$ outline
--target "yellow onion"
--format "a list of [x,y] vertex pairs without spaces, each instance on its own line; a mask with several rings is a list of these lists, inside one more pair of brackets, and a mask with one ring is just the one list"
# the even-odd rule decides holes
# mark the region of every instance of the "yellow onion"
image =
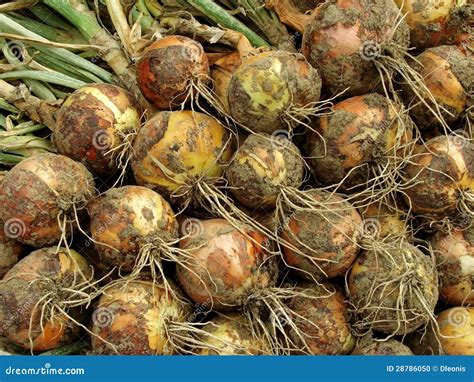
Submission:
[[[72,342],[79,332],[80,327],[76,324],[85,318],[79,300],[91,290],[87,287],[92,280],[92,268],[85,259],[75,251],[54,247],[34,251],[19,262],[7,273],[1,282],[0,305],[0,330],[9,342],[13,343],[20,347],[34,351],[45,351],[60,347]],[[86,306],[88,298],[81,305]]]
[[177,298],[175,293],[171,293],[164,287],[151,281],[144,280],[124,281],[116,282],[106,288],[92,316],[93,326],[92,346],[94,354],[145,355],[167,355],[176,354],[177,350],[170,341],[170,337],[167,328],[174,324],[179,325],[186,322],[190,312],[189,307]]
[[369,182],[380,172],[377,166],[384,166],[389,163],[402,160],[409,150],[409,143],[412,139],[412,123],[402,114],[401,106],[385,97],[375,93],[371,93],[361,96],[352,97],[334,105],[334,114],[323,116],[318,120],[315,132],[311,133],[307,148],[310,157],[309,162],[316,178],[325,185],[332,185],[337,184],[343,189],[358,187],[368,187]]
[[201,82],[207,83],[209,76],[209,62],[201,44],[195,40],[182,36],[173,35],[164,37],[153,43],[147,48],[137,64],[138,82],[142,94],[159,109],[168,110],[179,106],[190,99],[190,95],[196,91],[191,85]]
[[24,246],[20,243],[15,240],[11,236],[15,236],[5,230],[2,224],[0,224],[0,281],[4,276],[18,261],[20,257],[24,250]]
[[246,59],[233,74],[228,91],[228,100],[231,116],[239,123],[253,132],[270,134],[278,129],[287,129],[297,124],[292,117],[298,119],[299,109],[311,108],[320,99],[321,85],[321,80],[317,70],[312,67],[302,56],[282,51],[260,53]]
[[436,270],[432,259],[417,248],[402,239],[390,242],[373,244],[373,248],[362,253],[355,262],[350,273],[348,281],[348,290],[351,301],[359,318],[355,325],[356,328],[364,330],[371,329],[387,334],[402,335],[413,332],[421,326],[427,323],[432,315],[438,299],[438,282]]
[[58,113],[54,137],[54,142],[60,153],[82,163],[95,174],[103,176],[110,175],[118,170],[119,164],[117,159],[127,136],[132,135],[138,130],[140,123],[140,114],[130,93],[120,87],[109,84],[90,84],[77,90],[65,100]]
[[454,229],[452,232],[446,233],[439,231],[434,235],[430,241],[437,260],[437,266],[440,277],[440,296],[442,300],[452,305],[458,306],[463,305],[474,305],[474,226],[471,226],[464,230]]
[[410,164],[406,166],[404,170],[406,179],[411,181],[405,192],[406,199],[415,214],[422,215],[434,219],[442,219],[453,216],[460,212],[468,212],[472,207],[472,194],[474,190],[474,169],[471,165],[474,161],[474,148],[473,144],[459,136],[442,136],[429,140],[425,145],[418,148]]
[[0,218],[4,223],[4,231],[9,235],[22,243],[39,248],[57,243],[60,239],[71,233],[71,225],[66,222],[76,222],[76,212],[82,210],[90,199],[95,195],[95,186],[92,174],[81,164],[67,157],[50,153],[34,155],[22,161],[7,173],[0,187]]
[[411,34],[411,45],[419,49],[433,47],[446,44],[458,44],[469,39],[471,37],[468,25],[469,6],[467,0],[395,0],[395,2],[402,12],[410,28]]
[[307,296],[298,296],[293,298],[287,303],[291,311],[289,323],[284,322],[287,335],[296,347],[291,353],[299,354],[303,353],[315,355],[341,355],[350,353],[355,346],[355,342],[349,322],[349,311],[343,294],[331,284],[324,284],[318,285],[310,283],[303,283],[299,285]]
[[245,316],[238,313],[230,313],[227,315],[220,315],[214,318],[203,326],[201,331],[199,331],[199,346],[193,349],[193,354],[204,355],[250,355],[269,354],[268,346],[263,339],[258,339],[254,337]]
[[167,197],[183,198],[187,199],[192,198],[191,189],[197,182],[222,177],[224,170],[224,165],[229,161],[234,150],[233,140],[226,128],[213,118],[201,113],[190,111],[178,111],[174,112],[159,112],[141,128],[134,142],[134,149],[135,155],[132,161],[132,168],[137,184],[150,188]]
[[[405,103],[410,107],[410,114],[420,128],[425,129],[430,129],[434,126],[444,125],[438,118],[443,117],[445,128],[452,126],[473,103],[472,92],[474,88],[472,82],[472,74],[474,70],[474,55],[467,49],[455,46],[440,46],[428,49],[416,57],[414,67],[421,75],[426,89],[422,89],[421,94],[425,96],[425,102],[421,102],[408,86],[403,86]],[[440,108],[440,113],[434,113],[436,108]],[[431,94],[432,99],[426,95],[428,90]],[[437,105],[432,102],[436,101]]]
[[359,242],[361,238],[361,229],[362,223],[361,218],[356,209],[339,196],[312,190],[311,195],[315,201],[321,204],[320,208],[294,210],[290,209],[286,214],[287,218],[281,231],[283,254],[286,264],[291,267],[298,270],[303,277],[313,280],[332,278],[344,274],[350,267],[359,253]]
[[378,341],[373,339],[368,341],[361,341],[355,348],[352,353],[352,355],[387,355],[391,356],[398,355],[402,356],[413,355],[413,354],[409,347],[405,345],[398,341],[392,339],[384,341]]
[[438,337],[444,353],[448,355],[474,355],[474,307],[454,307],[440,313],[437,318],[437,322],[439,327],[439,332]]
[[168,202],[155,192],[147,188],[138,186],[126,186],[124,187],[110,189],[98,198],[89,203],[88,210],[91,221],[91,233],[99,258],[98,262],[102,268],[118,267],[125,272],[133,271],[140,257],[147,253],[159,260],[162,247],[178,241],[178,224],[175,216]]
[[275,207],[278,198],[283,188],[289,187],[297,189],[303,181],[304,173],[304,161],[297,146],[284,136],[281,140],[278,136],[272,136],[264,134],[251,134],[237,152],[227,170],[225,175],[232,193],[244,206],[251,208],[271,209]]

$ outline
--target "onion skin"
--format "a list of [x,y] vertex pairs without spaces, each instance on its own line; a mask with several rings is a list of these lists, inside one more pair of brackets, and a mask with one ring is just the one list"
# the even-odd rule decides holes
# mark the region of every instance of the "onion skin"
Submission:
[[474,191],[474,145],[464,140],[451,136],[441,136],[427,141],[425,145],[418,148],[415,156],[409,165],[404,169],[406,178],[414,181],[413,185],[405,190],[406,198],[414,213],[436,219],[456,215],[461,190]]
[[[342,189],[364,185],[374,174],[370,169],[372,163],[379,161],[384,161],[388,155],[395,155],[394,151],[411,141],[413,134],[409,123],[404,130],[397,118],[397,112],[401,111],[400,105],[390,102],[387,98],[375,93],[367,94],[367,95],[352,97],[336,104],[332,115],[319,118],[316,128],[319,135],[315,132],[311,133],[307,148],[310,157],[309,162],[315,177],[325,185],[337,184],[343,180]],[[401,136],[399,131],[404,131]]]
[[277,199],[283,187],[299,188],[304,179],[304,162],[298,147],[289,140],[279,141],[274,137],[262,134],[251,134],[240,148],[226,171],[226,176],[233,195],[245,206],[251,208],[271,209],[275,207]]
[[[299,321],[293,316],[293,321],[303,335],[309,351],[313,355],[338,355],[347,354],[351,352],[355,345],[355,339],[352,334],[349,322],[349,315],[348,308],[345,302],[344,295],[331,284],[317,285],[304,283],[300,286],[305,289],[308,294],[317,298],[294,297],[289,304],[295,314],[300,316],[309,321]],[[294,339],[292,340],[298,343],[298,339],[290,329],[287,334]],[[328,293],[329,290],[332,294]]]
[[[189,111],[178,111],[176,112],[159,112],[141,128],[134,142],[134,150],[136,154],[132,161],[132,168],[137,184],[150,188],[165,196],[169,197],[183,185],[193,185],[198,179],[219,177],[223,176],[223,165],[230,160],[234,150],[234,145],[228,131],[217,120],[201,113]],[[154,161],[160,161],[172,173],[166,175]]]
[[468,305],[474,305],[474,227],[472,226],[464,230],[455,229],[450,234],[439,231],[434,235],[430,241],[437,260],[437,267],[440,277],[440,298],[445,302],[455,306]]
[[252,131],[258,133],[265,133],[270,134],[279,129],[288,129],[288,124],[284,121],[292,122],[285,113],[297,108],[302,108],[312,103],[319,101],[321,90],[321,80],[318,72],[302,57],[288,52],[278,51],[276,52],[264,52],[250,57],[243,61],[242,65],[234,72],[229,86],[228,99],[231,115],[235,120]]
[[[79,283],[90,279],[92,275],[92,269],[84,258],[71,249],[70,254],[62,247],[56,255],[56,247],[51,247],[34,251],[15,265],[5,276],[1,283],[0,306],[0,332],[11,342],[25,349],[30,349],[29,332],[31,316],[32,318],[31,337],[33,341],[32,351],[46,351],[70,344],[78,333],[80,328],[67,317],[56,310],[57,315],[53,318],[44,316],[42,329],[40,319],[42,304],[36,305],[47,293],[55,290],[51,288],[74,288],[73,283],[74,277]],[[68,314],[73,318],[80,321],[83,315],[79,308],[69,309]],[[60,298],[53,294],[52,298]],[[43,281],[46,277],[50,282]]]
[[312,280],[318,280],[335,277],[344,274],[350,267],[359,253],[358,243],[361,237],[362,220],[356,209],[337,195],[328,196],[314,191],[314,199],[323,203],[337,203],[332,212],[331,205],[327,206],[328,210],[311,212],[305,211],[296,211],[288,214],[289,218],[282,231],[281,237],[284,241],[299,249],[306,257],[283,244],[283,254],[286,264],[299,270],[302,277]]
[[54,133],[54,142],[60,153],[82,163],[94,173],[103,176],[112,175],[118,168],[115,159],[115,155],[111,154],[110,150],[117,149],[123,141],[122,136],[138,130],[140,123],[140,114],[130,93],[120,87],[109,84],[91,84],[76,90],[63,104],[58,112],[56,127]]
[[[117,354],[122,355],[169,355],[176,354],[176,350],[170,344],[166,332],[166,327],[168,320],[174,322],[185,322],[190,313],[189,307],[175,298],[172,293],[166,292],[165,288],[146,280],[136,280],[134,281],[123,281],[107,288],[105,294],[100,298],[95,314],[94,325],[92,331],[96,336],[92,336],[92,343],[93,353],[99,355]],[[104,341],[110,342],[115,349]]]
[[406,15],[406,19],[411,31],[411,42],[413,46],[419,49],[434,47],[444,45],[458,44],[469,40],[468,20],[469,6],[465,0],[423,0],[394,0],[397,5],[402,11]]
[[16,240],[37,248],[57,243],[61,236],[61,230],[58,224],[58,214],[66,214],[70,220],[74,221],[73,205],[76,204],[78,209],[95,195],[95,188],[92,174],[80,163],[61,155],[47,153],[33,156],[22,161],[7,173],[0,187],[0,218],[5,224],[5,230],[12,230],[15,222],[19,228],[15,233]]
[[[449,114],[441,110],[441,115],[448,125],[454,124],[461,116],[465,110],[474,104],[473,99],[469,95],[474,89],[474,84],[472,80],[472,74],[474,71],[474,55],[468,51],[456,46],[439,46],[434,48],[428,49],[415,58],[419,63],[415,63],[414,67],[424,79],[424,84],[431,93],[440,107],[448,110]],[[408,86],[403,86],[405,103],[411,108],[410,114],[420,128],[425,129],[430,129],[434,126],[439,126],[440,122],[435,117],[425,104],[420,103]],[[432,108],[435,107],[429,99],[425,97]],[[412,104],[419,104],[414,106]]]
[[370,342],[362,344],[356,346],[351,355],[376,355],[399,356],[408,356],[413,354],[410,348],[398,341],[390,339],[386,341],[379,341],[371,340]]
[[202,46],[200,43],[189,38],[182,36],[173,35],[162,38],[149,46],[137,63],[138,83],[140,89],[145,98],[161,110],[167,110],[178,107],[187,100],[189,87],[193,81],[199,81],[206,82],[209,78],[209,62]]
[[406,22],[402,20],[395,32],[394,27],[400,17],[398,7],[390,0],[329,0],[316,9],[314,13],[314,18],[306,27],[303,37],[302,52],[311,64],[320,71],[323,83],[323,87],[329,94],[334,95],[348,88],[344,95],[351,96],[369,93],[380,81],[380,76],[373,62],[362,57],[361,52],[364,48],[364,44],[372,44],[376,42],[380,45],[392,42],[402,47],[409,47],[409,30]]
[[211,219],[202,221],[195,235],[183,238],[180,243],[180,248],[189,251],[192,258],[186,261],[186,268],[181,264],[177,264],[177,277],[181,286],[188,296],[196,303],[209,305],[215,310],[229,310],[243,305],[251,293],[255,290],[266,288],[274,284],[277,270],[273,266],[265,249],[268,244],[267,238],[246,225],[241,228],[252,240],[244,235],[223,219]]
[[24,250],[24,246],[20,243],[8,237],[5,232],[4,228],[0,223],[0,280],[4,277],[7,272],[18,262]]
[[239,52],[234,52],[217,61],[212,67],[210,72],[213,84],[213,91],[220,103],[226,113],[230,114],[229,96],[228,98],[229,88],[233,73],[242,63]]
[[438,315],[437,320],[439,327],[439,339],[443,350],[446,355],[474,355],[474,307],[468,307],[464,308],[456,307],[444,311]]
[[243,315],[236,313],[230,313],[226,316],[222,315],[218,316],[202,327],[202,330],[208,333],[208,335],[203,334],[199,339],[203,344],[203,348],[195,349],[194,353],[198,355],[256,355],[269,354],[268,345],[262,340],[258,340],[253,337],[246,319]]
[[161,241],[167,242],[178,241],[178,222],[168,202],[155,192],[144,187],[136,186],[126,186],[118,188],[111,189],[88,205],[88,210],[91,221],[91,230],[92,238],[98,242],[94,244],[99,256],[99,263],[104,268],[117,267],[126,272],[133,270],[138,256],[144,245],[151,244]]
[[[361,319],[361,326],[389,334],[404,335],[412,332],[428,322],[429,316],[425,309],[433,311],[438,300],[438,278],[431,258],[423,254],[419,249],[402,240],[388,244],[382,244],[362,253],[355,262],[350,273],[348,283],[348,289],[352,303]],[[420,301],[418,297],[409,293],[403,295],[401,291],[408,291],[409,283],[413,283],[414,288],[418,288],[425,301]],[[381,288],[382,284],[394,280],[385,288]],[[402,322],[402,315],[401,308],[405,314],[405,318]],[[401,276],[410,274],[409,278]]]

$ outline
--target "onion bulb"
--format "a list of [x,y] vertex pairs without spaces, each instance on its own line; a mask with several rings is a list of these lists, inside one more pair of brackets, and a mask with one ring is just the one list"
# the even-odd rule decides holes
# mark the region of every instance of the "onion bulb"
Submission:
[[404,335],[414,331],[434,317],[434,309],[438,299],[438,282],[437,275],[433,260],[429,256],[425,255],[416,247],[401,239],[387,243],[381,242],[373,245],[373,248],[362,253],[355,262],[350,273],[348,281],[348,293],[359,319],[354,326],[360,330],[376,330],[389,335]]
[[176,354],[179,350],[174,346],[169,330],[174,326],[178,327],[187,321],[190,314],[189,306],[176,297],[176,293],[168,293],[168,289],[145,278],[143,280],[123,281],[116,282],[106,287],[103,295],[100,299],[93,314],[92,345],[93,353],[99,355],[109,354],[128,355],[169,355]]
[[169,110],[180,106],[191,98],[196,91],[198,83],[206,83],[209,79],[209,62],[201,44],[195,40],[182,36],[173,35],[164,37],[153,43],[147,48],[137,64],[138,84],[141,91],[145,98],[161,110]]
[[19,242],[38,248],[56,243],[62,239],[71,232],[71,228],[77,220],[77,215],[95,194],[95,188],[93,176],[82,164],[62,155],[47,153],[26,158],[7,173],[0,187],[0,218],[4,223],[5,232],[14,235]]
[[302,56],[282,51],[258,53],[244,60],[243,62],[233,74],[229,85],[228,96],[231,117],[251,132],[270,134],[280,129],[291,129],[310,115],[316,113],[316,103],[320,100],[321,80],[317,70],[312,67]]
[[77,90],[65,100],[58,113],[54,137],[54,142],[60,153],[82,163],[92,172],[101,176],[109,176],[125,165],[124,153],[130,145],[130,139],[138,130],[140,123],[140,114],[131,95],[125,90],[117,86],[109,84],[90,84]]
[[448,233],[438,231],[430,240],[431,245],[437,260],[437,266],[440,277],[440,298],[444,301],[452,305],[458,306],[463,305],[474,305],[474,226],[471,226],[464,230],[455,229]]
[[84,314],[83,307],[90,302],[91,297],[84,297],[91,293],[91,286],[93,282],[92,268],[83,257],[73,250],[53,247],[36,250],[18,262],[5,276],[1,282],[0,305],[0,330],[8,341],[31,351],[44,351],[54,349],[71,343],[78,334]]

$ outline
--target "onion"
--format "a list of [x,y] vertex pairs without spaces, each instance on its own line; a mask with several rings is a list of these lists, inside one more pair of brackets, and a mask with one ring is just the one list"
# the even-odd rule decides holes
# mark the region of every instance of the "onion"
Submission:
[[72,250],[54,247],[36,250],[16,264],[5,276],[1,282],[0,307],[0,330],[9,341],[19,346],[32,351],[44,351],[60,347],[73,341],[81,326],[80,322],[84,315],[80,308],[88,303],[92,297],[86,297],[91,291],[92,279],[92,268],[82,256]]
[[392,203],[387,203],[382,201],[369,204],[365,207],[360,209],[360,212],[363,219],[363,231],[364,235],[380,240],[386,240],[392,238],[397,238],[404,237],[410,240],[412,237],[411,229],[408,225],[407,219],[408,219],[407,213]]
[[340,189],[354,191],[357,187],[367,189],[372,193],[374,185],[380,188],[386,182],[386,188],[392,187],[400,167],[409,155],[413,145],[412,140],[412,131],[413,125],[403,112],[401,106],[378,94],[372,93],[366,95],[349,98],[335,105],[333,114],[319,118],[316,131],[311,134],[307,147],[310,165],[317,180],[326,185],[337,185]]
[[109,84],[90,84],[75,91],[63,104],[58,113],[56,127],[54,133],[54,141],[60,153],[82,163],[91,171],[101,176],[109,176],[119,168],[125,166],[123,153],[130,144],[130,137],[138,130],[140,122],[140,114],[131,95],[125,90],[117,86]]
[[456,307],[444,311],[439,314],[437,318],[437,322],[439,327],[439,339],[444,353],[448,355],[474,355],[474,308],[470,307]]
[[433,311],[438,299],[438,283],[436,270],[432,259],[424,254],[416,247],[401,239],[387,243],[374,244],[372,249],[362,253],[355,262],[348,280],[348,293],[360,320],[354,326],[360,330],[376,330],[389,335],[404,335],[412,332],[429,321],[434,315]]
[[22,243],[37,247],[54,244],[63,239],[70,232],[74,222],[77,222],[77,214],[95,194],[95,188],[92,174],[81,164],[65,156],[48,153],[30,157],[24,160],[7,173],[0,187],[0,218],[4,223],[5,232]]
[[24,250],[24,246],[20,243],[10,237],[15,236],[7,232],[0,223],[0,281],[4,276],[19,260]]
[[458,136],[442,136],[429,140],[424,146],[420,146],[410,164],[404,170],[406,179],[411,181],[405,192],[406,199],[414,213],[436,220],[454,216],[461,212],[467,212],[472,211],[474,184],[474,169],[471,165],[474,161],[474,146],[469,141]]
[[201,304],[206,304],[216,310],[228,310],[244,305],[253,291],[272,286],[275,281],[276,273],[266,249],[269,244],[264,236],[250,227],[242,225],[239,230],[223,219],[212,219],[196,222],[196,229],[194,233],[183,238],[180,243],[180,248],[189,252],[190,256],[186,263],[177,264],[177,277],[181,286],[189,297],[195,302]]
[[289,129],[303,122],[308,116],[316,114],[321,90],[321,80],[317,70],[311,67],[304,57],[287,52],[277,51],[260,53],[247,58],[233,74],[228,91],[228,102],[232,118],[252,132],[270,134],[279,129]]
[[370,92],[381,80],[382,66],[393,71],[395,66],[393,61],[400,61],[409,43],[409,29],[396,6],[391,0],[329,0],[315,10],[314,17],[306,27],[303,38],[303,53],[311,64],[318,69],[321,75],[324,87],[331,94],[336,94],[347,89],[346,96],[360,95]]
[[364,341],[356,346],[351,355],[373,355],[404,356],[413,355],[413,354],[409,347],[396,340],[391,339],[386,341],[380,341],[374,340]]
[[[457,121],[466,110],[474,104],[472,94],[474,87],[472,80],[472,74],[474,70],[474,55],[467,50],[454,46],[441,46],[434,48],[428,49],[416,57],[414,68],[421,74],[425,87],[420,94],[426,98],[428,102],[419,102],[418,97],[409,86],[403,87],[405,103],[411,108],[410,114],[421,129],[432,129],[433,125],[443,127],[446,131]],[[428,92],[432,95],[433,99],[428,98]]]
[[455,229],[447,234],[439,230],[430,240],[432,247],[437,259],[437,266],[440,277],[440,296],[443,301],[456,306],[465,305],[474,305],[474,226],[470,226],[465,230]]
[[304,283],[299,286],[307,296],[298,296],[293,298],[288,302],[289,314],[281,314],[279,319],[286,332],[285,340],[282,341],[282,348],[289,347],[290,352],[298,354],[304,353],[315,355],[340,355],[350,353],[354,347],[355,343],[349,323],[349,312],[342,293],[337,290],[332,284],[318,285]]
[[131,355],[168,355],[175,354],[179,351],[173,344],[168,329],[174,326],[178,327],[185,322],[190,313],[189,307],[175,297],[176,293],[167,293],[168,289],[158,284],[144,280],[122,281],[114,283],[106,288],[93,314],[93,332],[92,343],[93,353],[99,355],[108,354]]
[[159,112],[141,128],[134,142],[135,155],[132,162],[132,167],[137,184],[150,188],[171,199],[171,202],[179,202],[187,205],[191,203],[195,204],[197,196],[202,195],[199,191],[199,185],[214,182],[223,175],[225,164],[229,161],[234,150],[232,137],[226,129],[216,119],[200,113],[189,111],[178,111],[176,112]]
[[200,43],[183,36],[172,35],[162,38],[150,45],[137,63],[138,81],[139,87],[143,95],[158,108],[164,110],[178,107],[188,101],[196,91],[196,87],[200,83],[206,83],[209,78],[209,63],[203,48]]
[[247,138],[234,157],[227,170],[225,175],[232,193],[243,206],[251,208],[274,209],[278,198],[285,189],[298,189],[303,181],[304,173],[304,161],[298,148],[284,135],[280,136],[271,136],[264,134],[252,134]]
[[155,192],[149,189],[138,186],[125,186],[125,187],[109,189],[108,191],[88,205],[88,210],[91,221],[91,233],[99,258],[98,264],[103,268],[117,267],[124,272],[132,272],[137,275],[144,266],[150,266],[153,274],[158,270],[163,277],[161,259],[172,255],[171,246],[177,242],[179,237],[177,220],[168,202]]
[[230,313],[227,315],[220,315],[214,318],[203,326],[198,335],[197,345],[194,345],[193,354],[202,355],[252,355],[269,354],[268,346],[263,339],[256,339],[253,335],[245,316],[237,313]]
[[427,1],[413,0],[394,0],[405,16],[411,32],[411,42],[414,47],[421,48],[427,48],[447,44],[457,44],[469,40],[470,34],[468,24],[469,6],[465,0],[431,0]]
[[242,63],[239,52],[234,52],[217,61],[211,68],[211,76],[213,83],[213,87],[212,89],[217,99],[219,105],[226,114],[230,114],[229,96],[228,98],[229,88],[233,73]]
[[289,207],[281,234],[284,258],[287,265],[298,270],[303,277],[313,280],[318,280],[326,278],[332,278],[344,274],[350,267],[358,255],[362,223],[361,218],[356,209],[339,196],[317,191],[308,191],[314,200],[320,204],[319,208],[306,209]]

